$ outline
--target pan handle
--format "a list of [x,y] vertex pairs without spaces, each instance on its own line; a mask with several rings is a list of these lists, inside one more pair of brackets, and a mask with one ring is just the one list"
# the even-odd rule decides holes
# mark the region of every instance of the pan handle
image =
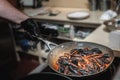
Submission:
[[44,61],[46,62],[40,64],[40,65],[30,72],[29,73],[28,75],[39,73],[43,71],[48,65],[48,60]]
[[48,48],[50,52],[54,47],[59,46],[55,43],[51,42],[47,40],[45,40],[42,38],[38,36],[33,36],[33,35],[31,36],[39,40],[40,41],[42,41]]
[[47,40],[41,39],[43,38],[37,38],[40,40],[45,43],[45,44],[48,48],[50,52],[55,46],[56,48],[57,44],[49,41]]

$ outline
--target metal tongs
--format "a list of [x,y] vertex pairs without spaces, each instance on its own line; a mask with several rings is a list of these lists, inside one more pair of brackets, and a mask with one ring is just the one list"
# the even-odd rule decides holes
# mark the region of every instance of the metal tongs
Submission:
[[[56,48],[57,44],[49,41],[47,40],[42,39],[40,36],[36,36],[32,35],[30,36],[37,39],[40,41],[42,41],[48,48],[50,52],[55,46]],[[31,71],[28,75],[35,74],[35,73],[39,73],[48,66],[47,62],[49,61],[47,59],[45,62],[40,64],[38,67]],[[54,46],[54,47],[53,48],[53,46]]]
[[39,40],[40,41],[42,41],[48,48],[50,52],[55,46],[56,48],[57,44],[44,39],[39,36],[35,36],[33,35],[31,36]]

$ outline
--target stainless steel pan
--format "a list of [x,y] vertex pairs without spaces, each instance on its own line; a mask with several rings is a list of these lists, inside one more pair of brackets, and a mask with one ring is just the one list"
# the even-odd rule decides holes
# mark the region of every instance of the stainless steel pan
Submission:
[[103,72],[106,70],[107,70],[107,69],[112,63],[114,59],[114,55],[112,50],[109,48],[105,46],[98,44],[90,42],[67,42],[62,44],[61,44],[57,46],[53,49],[51,50],[48,56],[48,64],[52,70],[53,70],[58,73],[62,75],[64,75],[66,74],[61,73],[57,71],[55,66],[57,61],[59,57],[64,55],[64,53],[66,53],[70,52],[71,49],[80,48],[88,47],[93,48],[98,48],[104,53],[108,53],[109,54],[111,59],[109,65],[108,63],[109,66],[103,70],[102,70],[99,72],[97,72],[93,74],[80,76],[76,75],[68,75],[67,73],[66,76],[75,77],[83,77],[95,75]]
[[[38,37],[36,37],[37,39],[45,43],[48,47],[50,51],[49,55],[48,53],[48,59],[47,57],[48,64],[52,70],[62,75],[64,75],[72,77],[82,77],[83,78],[84,77],[93,76],[97,74],[101,73],[108,69],[109,67],[112,63],[114,59],[114,55],[112,49],[110,49],[110,48],[103,45],[97,44],[98,43],[86,42],[66,42],[62,44],[58,45],[50,42]],[[86,47],[88,47],[92,49],[93,48],[98,48],[103,52],[101,53],[106,54],[107,53],[110,57],[110,64],[109,62],[108,67],[102,70],[100,70],[100,71],[89,75],[85,75],[81,76],[82,75],[78,76],[80,75],[72,75],[64,74],[56,70],[56,64],[58,60],[59,57],[64,55],[64,53],[68,53],[73,49],[79,49],[77,48],[81,49]],[[49,48],[51,47],[50,44],[54,45],[56,47],[54,48]]]

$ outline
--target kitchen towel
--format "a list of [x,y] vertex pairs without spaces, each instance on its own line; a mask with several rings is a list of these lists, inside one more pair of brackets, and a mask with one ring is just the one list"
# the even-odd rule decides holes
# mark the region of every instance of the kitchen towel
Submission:
[[106,11],[101,15],[100,20],[107,21],[105,20],[109,20],[117,16],[117,13],[112,10],[108,10]]

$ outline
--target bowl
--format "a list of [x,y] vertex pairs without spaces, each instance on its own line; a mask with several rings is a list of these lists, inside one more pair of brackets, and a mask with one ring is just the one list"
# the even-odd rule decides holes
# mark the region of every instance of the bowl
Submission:
[[116,19],[115,21],[115,19],[111,20],[108,20],[103,23],[106,27],[105,27],[108,31],[112,32],[110,31],[119,30],[120,30],[119,24],[118,26]]

